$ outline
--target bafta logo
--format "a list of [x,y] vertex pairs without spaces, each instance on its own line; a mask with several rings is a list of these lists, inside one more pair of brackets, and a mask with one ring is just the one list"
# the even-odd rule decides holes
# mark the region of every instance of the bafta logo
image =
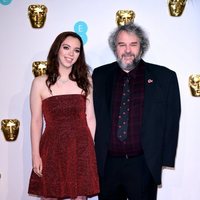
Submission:
[[116,22],[118,26],[121,26],[126,24],[132,21],[134,21],[135,15],[134,11],[130,10],[119,10],[118,12],[117,10],[116,17]]
[[192,96],[199,97],[200,97],[200,74],[196,74],[198,75],[191,75],[189,78],[189,84]]
[[187,0],[168,0],[168,4],[170,15],[173,16],[178,17],[176,16],[181,16],[185,8],[185,7]]
[[46,20],[47,11],[48,11],[46,6],[44,5],[30,5],[28,8],[28,13],[31,24],[33,28],[41,28],[43,27]]
[[35,61],[34,63],[33,61],[32,67],[32,71],[35,77],[40,76],[46,74],[47,66],[47,61]]
[[14,141],[16,140],[18,136],[20,123],[19,120],[15,119],[5,119],[1,121],[1,129],[3,132],[4,136],[7,142],[8,141]]

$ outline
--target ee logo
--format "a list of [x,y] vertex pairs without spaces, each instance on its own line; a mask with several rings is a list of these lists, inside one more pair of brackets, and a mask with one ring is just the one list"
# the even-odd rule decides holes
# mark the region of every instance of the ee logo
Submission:
[[12,0],[0,0],[0,4],[5,5],[6,5],[10,4]]
[[86,33],[88,29],[88,27],[86,23],[82,21],[77,21],[79,22],[75,23],[74,27],[74,31],[78,34],[79,34],[83,41],[83,44],[86,44],[88,39],[87,35],[86,34]]

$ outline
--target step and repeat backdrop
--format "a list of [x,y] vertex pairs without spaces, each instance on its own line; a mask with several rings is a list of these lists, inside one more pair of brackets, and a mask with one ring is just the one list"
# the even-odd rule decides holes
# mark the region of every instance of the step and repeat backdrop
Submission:
[[[87,0],[71,0],[0,0],[0,90],[1,94],[0,101],[0,120],[1,124],[0,141],[0,200],[25,200],[38,199],[27,194],[29,178],[32,166],[31,159],[29,95],[32,80],[46,72],[46,59],[50,46],[57,35],[64,31],[74,31],[80,35],[84,43],[87,62],[91,69],[116,60],[108,45],[108,36],[115,27],[132,20],[144,28],[150,38],[150,48],[144,58],[145,61],[166,66],[177,73],[180,87],[182,110],[178,148],[175,169],[163,169],[162,184],[158,190],[158,200],[198,200],[200,196],[199,186],[200,182],[200,155],[199,151],[200,141],[200,130],[199,126],[200,112],[200,64],[199,60],[200,44],[200,1],[196,0],[108,0],[95,1]],[[94,196],[92,200],[98,200]]]

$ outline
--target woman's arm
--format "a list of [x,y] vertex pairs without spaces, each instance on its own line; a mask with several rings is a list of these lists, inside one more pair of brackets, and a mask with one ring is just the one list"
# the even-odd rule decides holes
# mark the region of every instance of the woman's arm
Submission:
[[30,99],[31,119],[31,128],[30,126],[31,131],[31,135],[32,155],[32,164],[34,172],[39,176],[42,176],[42,161],[40,155],[39,148],[40,140],[42,132],[42,122],[43,118],[42,111],[42,99],[40,94],[41,86],[41,79],[39,78],[35,78],[33,81],[30,93]]
[[96,127],[96,120],[94,111],[93,96],[93,86],[91,77],[89,77],[89,78],[91,85],[89,95],[87,96],[86,103],[86,113],[87,123],[91,133],[93,140],[94,140],[95,133]]

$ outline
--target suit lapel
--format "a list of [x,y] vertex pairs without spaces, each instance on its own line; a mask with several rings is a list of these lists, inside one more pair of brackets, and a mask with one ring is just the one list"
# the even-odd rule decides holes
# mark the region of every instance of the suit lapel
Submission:
[[112,104],[113,100],[112,102],[114,88],[114,84],[116,81],[117,75],[119,68],[117,62],[114,62],[111,67],[111,68],[107,77],[106,84],[106,92],[105,90],[106,97],[105,95],[107,107],[110,114],[111,117],[112,111]]
[[154,98],[156,94],[157,86],[157,81],[156,79],[151,72],[148,67],[149,66],[145,66],[145,81],[144,85],[145,89],[144,100],[146,109],[150,107],[147,105],[151,104],[151,102]]

